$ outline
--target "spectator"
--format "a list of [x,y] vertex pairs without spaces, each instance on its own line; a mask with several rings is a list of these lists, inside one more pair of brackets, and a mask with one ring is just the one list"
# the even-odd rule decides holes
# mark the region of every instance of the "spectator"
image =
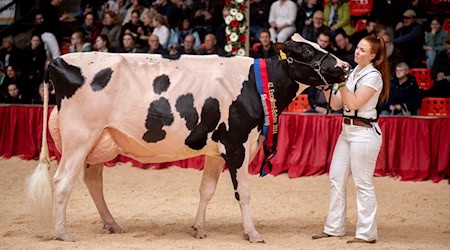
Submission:
[[387,32],[385,31],[378,35],[384,40],[386,49],[386,55],[388,58],[388,63],[391,74],[391,75],[395,75],[396,65],[403,61],[403,58],[401,52],[396,48],[392,42],[392,40],[391,35]]
[[123,47],[117,52],[122,53],[136,53],[137,51],[137,47],[136,49],[134,38],[131,34],[127,33],[125,34],[124,35],[122,40],[123,42]]
[[178,50],[178,55],[185,54],[193,55],[197,55],[197,51],[196,53],[194,44],[196,43],[196,39],[193,35],[189,34],[187,35],[186,35],[184,39],[183,46],[180,46]]
[[[10,65],[6,67],[6,78],[5,76],[4,82],[5,86],[9,86],[10,84],[15,84],[17,88],[21,90],[20,93],[21,91],[20,97],[21,103],[26,103],[25,100],[29,100],[31,94],[32,94],[33,90],[32,86],[25,86],[25,82],[23,78],[22,77],[20,69],[16,66],[14,65]],[[9,91],[9,87],[8,88],[8,93]],[[24,94],[23,96],[21,95]]]
[[426,53],[427,60],[426,62],[427,68],[431,68],[435,59],[436,55],[445,50],[445,40],[448,36],[448,32],[442,29],[442,22],[436,17],[431,19],[430,27],[430,31],[425,33],[425,43],[423,47]]
[[369,18],[366,19],[366,23],[365,28],[351,35],[350,40],[354,46],[356,46],[362,38],[363,38],[374,33],[376,29],[377,23],[375,19],[369,17]]
[[277,0],[272,4],[270,8],[269,19],[269,23],[271,27],[269,30],[271,35],[272,42],[283,42],[289,39],[289,38],[295,31],[295,23],[297,12],[297,7],[295,3],[289,0]]
[[108,0],[102,5],[101,10],[101,15],[99,16],[103,16],[106,11],[112,11],[119,15],[118,16],[121,24],[124,20],[127,14],[128,9],[127,8],[127,0]]
[[169,26],[168,25],[167,18],[164,16],[160,14],[156,14],[153,19],[153,23],[154,29],[152,34],[158,36],[159,40],[160,43],[163,48],[166,48],[169,40],[170,34]]
[[126,23],[126,24],[122,26],[122,32],[121,36],[123,39],[124,34],[130,34],[133,38],[135,40],[137,39],[139,35],[138,31],[140,28],[141,30],[144,25],[143,21],[141,21],[139,20],[140,16],[140,14],[138,10],[133,10],[132,12],[130,21]]
[[85,42],[85,37],[83,33],[78,31],[79,32],[74,32],[71,37],[71,42],[70,51],[71,53],[80,52],[89,52],[92,50],[90,42]]
[[193,0],[193,6],[192,10],[193,14],[192,23],[193,28],[198,32],[202,42],[208,33],[215,34],[217,29],[224,23],[223,16],[222,17],[223,4],[221,1],[213,0]]
[[92,44],[94,44],[98,35],[100,35],[101,29],[101,28],[96,22],[94,14],[89,12],[85,15],[83,24],[81,26],[81,30],[85,35],[85,40]]
[[270,5],[269,0],[254,0],[254,1],[250,3],[250,37],[255,37],[255,40],[259,40],[260,30],[264,28],[269,28],[268,20],[269,18]]
[[2,41],[2,47],[0,50],[0,62],[2,67],[5,68],[9,65],[13,64],[19,66],[21,69],[22,63],[22,56],[23,54],[21,50],[15,47],[14,40],[13,36],[9,35],[9,36],[4,37]]
[[415,77],[409,74],[409,68],[406,63],[402,62],[397,65],[394,77],[392,77],[390,88],[390,94],[388,99],[382,106],[381,110],[380,115],[413,115],[417,114],[417,111],[420,106],[420,93],[418,85],[416,81]]
[[200,49],[198,52],[199,55],[207,55],[216,54],[222,56],[226,55],[225,54],[225,52],[223,49],[217,48],[216,43],[217,45],[217,41],[214,34],[207,34],[205,37],[205,48]]
[[[42,105],[44,102],[44,90],[45,86],[44,83],[41,83],[38,88],[38,90],[32,100],[31,104]],[[51,94],[49,90],[49,100],[48,104],[53,105],[55,104],[55,98],[54,94]]]
[[157,0],[158,4],[159,2],[158,9],[158,13],[159,13],[167,18],[169,27],[176,27],[178,23],[178,19],[179,15],[178,10],[173,4],[171,0]]
[[154,16],[158,13],[153,9],[150,9],[150,10],[144,13],[143,16],[143,25],[140,29],[139,27],[137,31],[139,34],[139,38],[138,36],[137,43],[143,48],[148,47],[148,40],[154,29],[153,24],[153,20]]
[[347,35],[353,34],[354,29],[351,24],[350,19],[350,11],[348,2],[344,2],[343,0],[329,0],[325,6],[324,11],[324,23],[330,28],[332,32],[332,36],[335,35],[335,31],[339,29],[343,29]]
[[271,46],[273,45],[271,41],[270,34],[270,32],[266,29],[262,29],[260,33],[260,40],[259,40],[261,44],[258,46],[256,51],[251,51],[253,52],[251,56],[254,58],[270,58],[276,55],[276,53],[273,47]]
[[58,9],[62,2],[62,0],[50,0],[50,3],[45,4],[41,8],[41,9],[43,16],[43,32],[48,32],[53,34],[56,38],[59,44],[62,42],[62,33],[63,29],[62,26],[62,22],[68,19],[69,17],[65,12],[63,15],[59,15],[59,9]]
[[180,26],[176,29],[177,43],[181,46],[182,46],[186,36],[188,35],[192,35],[195,39],[194,49],[196,50],[200,49],[201,45],[200,38],[198,32],[196,31],[191,27],[189,18],[183,18],[183,19]]
[[[97,17],[98,19],[98,13],[99,15],[101,11],[103,6],[104,0],[99,1],[97,0],[81,0],[81,2],[79,4],[80,9],[79,10],[77,14],[77,18],[78,20],[82,20],[82,18],[86,16],[87,13],[93,13],[96,19]],[[115,6],[111,6],[112,8]]]
[[336,31],[335,40],[335,44],[337,48],[337,50],[335,54],[338,58],[347,62],[354,68],[356,64],[354,60],[354,53],[356,48],[349,40],[349,38],[346,32],[342,29]]
[[323,11],[319,10],[317,10],[313,15],[312,22],[304,27],[302,35],[304,38],[310,41],[316,41],[319,33],[323,31],[330,31],[329,27],[327,27],[324,23],[324,18]]
[[43,26],[43,22],[44,18],[42,13],[41,12],[37,12],[35,16],[35,27],[33,31],[32,30],[32,35],[36,35],[40,36],[43,43],[44,43],[44,47],[46,51],[47,57],[51,59],[55,59],[60,56],[60,48],[57,40],[54,34],[50,32],[45,31],[45,27]]
[[160,44],[158,36],[157,36],[153,34],[151,35],[150,36],[148,42],[149,46],[147,50],[142,52],[151,54],[155,54],[168,55],[168,51],[163,47]]
[[435,81],[433,87],[428,91],[424,93],[425,96],[434,97],[450,97],[450,35],[448,35],[445,42],[446,50],[442,51],[436,56],[435,60],[431,69],[431,78]]
[[403,14],[403,22],[398,24],[396,28],[395,34],[395,38],[393,42],[396,47],[400,50],[405,61],[409,66],[413,68],[420,67],[421,61],[423,57],[424,32],[422,26],[416,22],[416,14],[413,10],[407,9]]
[[40,38],[41,37],[37,35],[33,35],[31,39],[31,44],[24,48],[24,65],[27,65],[24,69],[24,76],[28,81],[30,86],[32,86],[32,92],[37,92],[39,84],[43,81],[45,64],[47,59],[46,52]]
[[115,12],[111,11],[106,11],[103,17],[103,27],[101,33],[102,34],[107,35],[111,45],[111,49],[115,50],[116,52],[120,47],[120,41],[121,27],[118,16]]
[[143,0],[130,0],[131,6],[127,11],[127,13],[122,23],[123,25],[127,23],[131,20],[131,15],[134,10],[137,10],[140,14],[140,20],[143,20],[143,16],[145,12],[150,10],[143,5]]
[[94,47],[96,51],[101,52],[111,52],[110,49],[110,44],[107,35],[99,35],[96,40]]
[[[298,9],[295,24],[296,28],[296,32],[302,34],[305,26],[311,25],[313,21],[313,14],[318,10],[323,10],[322,6],[317,3],[317,0],[304,0]],[[315,39],[311,40],[309,41],[315,41]]]
[[324,30],[320,32],[317,38],[317,44],[322,48],[331,53],[334,53],[334,51],[332,47],[331,48],[330,35],[329,31],[325,30]]
[[384,25],[392,37],[394,34],[394,30],[395,26],[401,19],[403,10],[405,10],[405,7],[403,3],[401,3],[405,1],[382,0],[373,1],[372,10],[370,16],[374,19],[378,21],[378,23]]
[[15,83],[9,83],[7,86],[8,91],[6,96],[3,102],[9,104],[23,104],[27,103],[23,98],[19,88],[17,84]]

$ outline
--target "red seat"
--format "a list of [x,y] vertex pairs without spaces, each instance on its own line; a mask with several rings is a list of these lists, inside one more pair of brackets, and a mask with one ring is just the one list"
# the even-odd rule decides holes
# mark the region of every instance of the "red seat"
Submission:
[[302,112],[306,111],[310,109],[310,106],[308,100],[308,95],[306,94],[301,94],[294,98],[294,99],[285,111],[290,112]]
[[372,9],[372,0],[349,0],[349,4],[350,14],[352,16],[358,16],[363,15],[370,14]]
[[425,68],[411,68],[409,73],[415,77],[420,89],[426,90],[430,89],[433,85],[433,81],[431,78],[431,74],[430,76],[431,69]]
[[366,28],[366,24],[367,20],[365,19],[359,19],[356,24],[355,29],[354,33],[355,31],[355,33],[365,29]]
[[425,98],[422,100],[422,104],[420,110],[420,115],[427,116],[450,116],[450,98]]
[[444,18],[443,29],[444,30],[445,30],[450,33],[450,18],[446,18],[445,20]]

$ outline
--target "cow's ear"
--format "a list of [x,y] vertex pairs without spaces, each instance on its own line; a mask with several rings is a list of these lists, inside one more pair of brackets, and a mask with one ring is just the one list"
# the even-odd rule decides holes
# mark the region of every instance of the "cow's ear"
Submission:
[[286,58],[287,46],[283,43],[275,43],[273,46],[274,49],[279,58],[279,60],[285,60]]

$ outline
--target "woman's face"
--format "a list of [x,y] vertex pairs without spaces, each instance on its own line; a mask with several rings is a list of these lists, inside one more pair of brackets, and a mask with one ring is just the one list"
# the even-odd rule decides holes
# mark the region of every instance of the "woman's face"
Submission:
[[72,34],[71,40],[71,44],[73,45],[77,45],[80,44],[80,39],[76,34]]
[[433,29],[437,30],[441,28],[441,26],[437,20],[432,20],[432,22],[430,24],[431,29]]
[[41,44],[41,41],[39,37],[37,36],[33,36],[31,40],[31,46],[34,50],[35,49]]
[[13,66],[8,66],[6,70],[6,73],[9,78],[12,78],[16,76],[16,72],[15,71],[12,67]]
[[103,21],[104,25],[108,26],[112,24],[112,18],[109,14],[105,14]]
[[161,25],[161,23],[160,22],[155,19],[157,18],[153,18],[153,23],[154,27],[160,27]]
[[16,84],[10,84],[8,87],[8,92],[11,97],[17,97],[19,94],[19,89],[18,89]]
[[188,19],[184,19],[182,25],[183,29],[189,29],[190,23]]
[[365,66],[369,64],[375,56],[375,54],[371,52],[371,47],[369,43],[365,40],[361,40],[358,45],[355,51],[355,57],[354,59],[357,64],[363,66]]
[[133,13],[131,16],[131,21],[133,24],[137,24],[139,21],[139,15],[137,13]]
[[92,26],[94,22],[94,16],[91,14],[87,14],[85,18],[85,24],[88,26]]
[[105,48],[106,44],[106,42],[102,40],[103,39],[99,36],[100,37],[97,37],[95,42],[95,46],[97,49],[101,49]]

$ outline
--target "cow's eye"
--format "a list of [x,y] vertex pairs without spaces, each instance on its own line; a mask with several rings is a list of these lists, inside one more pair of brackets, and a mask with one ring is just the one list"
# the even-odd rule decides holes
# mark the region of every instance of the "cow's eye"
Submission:
[[309,49],[305,49],[304,52],[303,51],[305,57],[309,57],[313,55],[313,51],[312,50],[308,48]]

